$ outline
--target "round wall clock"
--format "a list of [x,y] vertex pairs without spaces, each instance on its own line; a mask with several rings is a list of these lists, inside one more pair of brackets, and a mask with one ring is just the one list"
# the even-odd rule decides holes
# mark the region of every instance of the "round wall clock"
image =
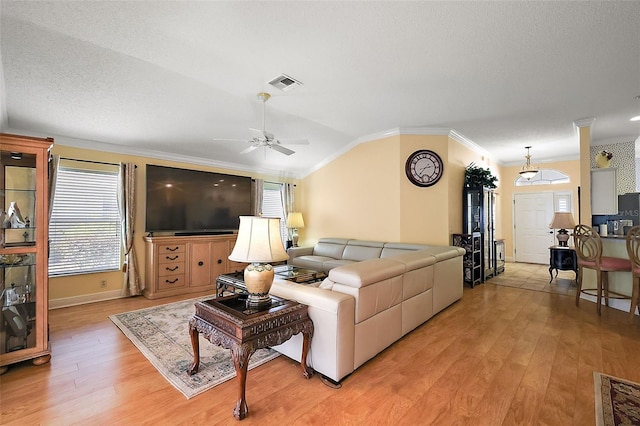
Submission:
[[410,182],[417,186],[424,187],[428,187],[433,185],[439,181],[443,174],[443,163],[439,155],[430,150],[418,150],[411,154],[406,161],[405,170],[407,176]]

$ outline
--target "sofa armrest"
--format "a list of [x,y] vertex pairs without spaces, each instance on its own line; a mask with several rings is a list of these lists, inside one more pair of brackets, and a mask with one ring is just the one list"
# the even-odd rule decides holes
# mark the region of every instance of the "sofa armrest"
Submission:
[[349,312],[349,304],[351,304],[351,312],[353,312],[354,300],[351,296],[307,285],[294,283],[289,281],[275,279],[269,293],[288,300],[294,300],[305,305],[332,313],[336,313],[342,309],[348,316]]
[[[311,342],[307,363],[318,372],[334,380],[339,381],[354,370],[355,332],[355,299],[348,295],[305,285],[279,280],[275,280],[271,288],[270,293],[276,296],[300,302],[308,306],[308,314],[314,325],[314,332]],[[282,344],[272,348],[299,362],[301,358],[302,346],[302,335],[298,334]]]
[[307,255],[312,255],[313,253],[314,247],[290,247],[287,251],[290,260],[294,259],[296,257]]

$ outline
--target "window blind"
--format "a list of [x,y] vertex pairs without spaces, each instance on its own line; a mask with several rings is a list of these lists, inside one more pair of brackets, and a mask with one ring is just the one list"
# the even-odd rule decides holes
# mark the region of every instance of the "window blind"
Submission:
[[121,231],[120,218],[117,201],[118,173],[111,172],[71,169],[60,169],[58,172],[50,222],[49,235],[50,242],[49,275],[54,276],[79,274],[119,270],[121,261]]
[[264,182],[263,194],[262,217],[280,218],[280,231],[283,244],[286,248],[285,242],[289,239],[284,216],[281,189],[281,185],[279,184]]

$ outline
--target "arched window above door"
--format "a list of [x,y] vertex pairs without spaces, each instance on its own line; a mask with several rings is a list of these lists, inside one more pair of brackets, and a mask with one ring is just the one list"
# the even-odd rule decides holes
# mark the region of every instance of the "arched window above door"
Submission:
[[548,185],[552,184],[569,183],[571,178],[566,174],[560,171],[552,169],[540,169],[538,173],[534,177],[529,180],[523,178],[519,176],[514,182],[514,186]]

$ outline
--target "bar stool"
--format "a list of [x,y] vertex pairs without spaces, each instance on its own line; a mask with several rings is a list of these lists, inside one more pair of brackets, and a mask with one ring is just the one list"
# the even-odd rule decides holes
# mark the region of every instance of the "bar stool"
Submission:
[[[575,226],[573,235],[576,252],[578,256],[578,275],[576,299],[576,305],[578,307],[581,293],[593,295],[592,291],[596,290],[597,304],[597,314],[601,315],[601,301],[604,292],[605,303],[608,307],[610,293],[612,298],[627,299],[631,297],[618,293],[609,291],[609,287],[608,272],[619,271],[626,271],[631,272],[632,265],[630,260],[602,255],[602,241],[596,230],[589,226],[580,224]],[[583,268],[591,269],[596,271],[596,288],[582,289]]]
[[626,246],[628,255],[632,265],[632,277],[633,281],[632,288],[632,293],[630,311],[630,315],[632,319],[634,318],[636,309],[639,308],[640,288],[640,226],[634,226],[627,232],[626,239]]

